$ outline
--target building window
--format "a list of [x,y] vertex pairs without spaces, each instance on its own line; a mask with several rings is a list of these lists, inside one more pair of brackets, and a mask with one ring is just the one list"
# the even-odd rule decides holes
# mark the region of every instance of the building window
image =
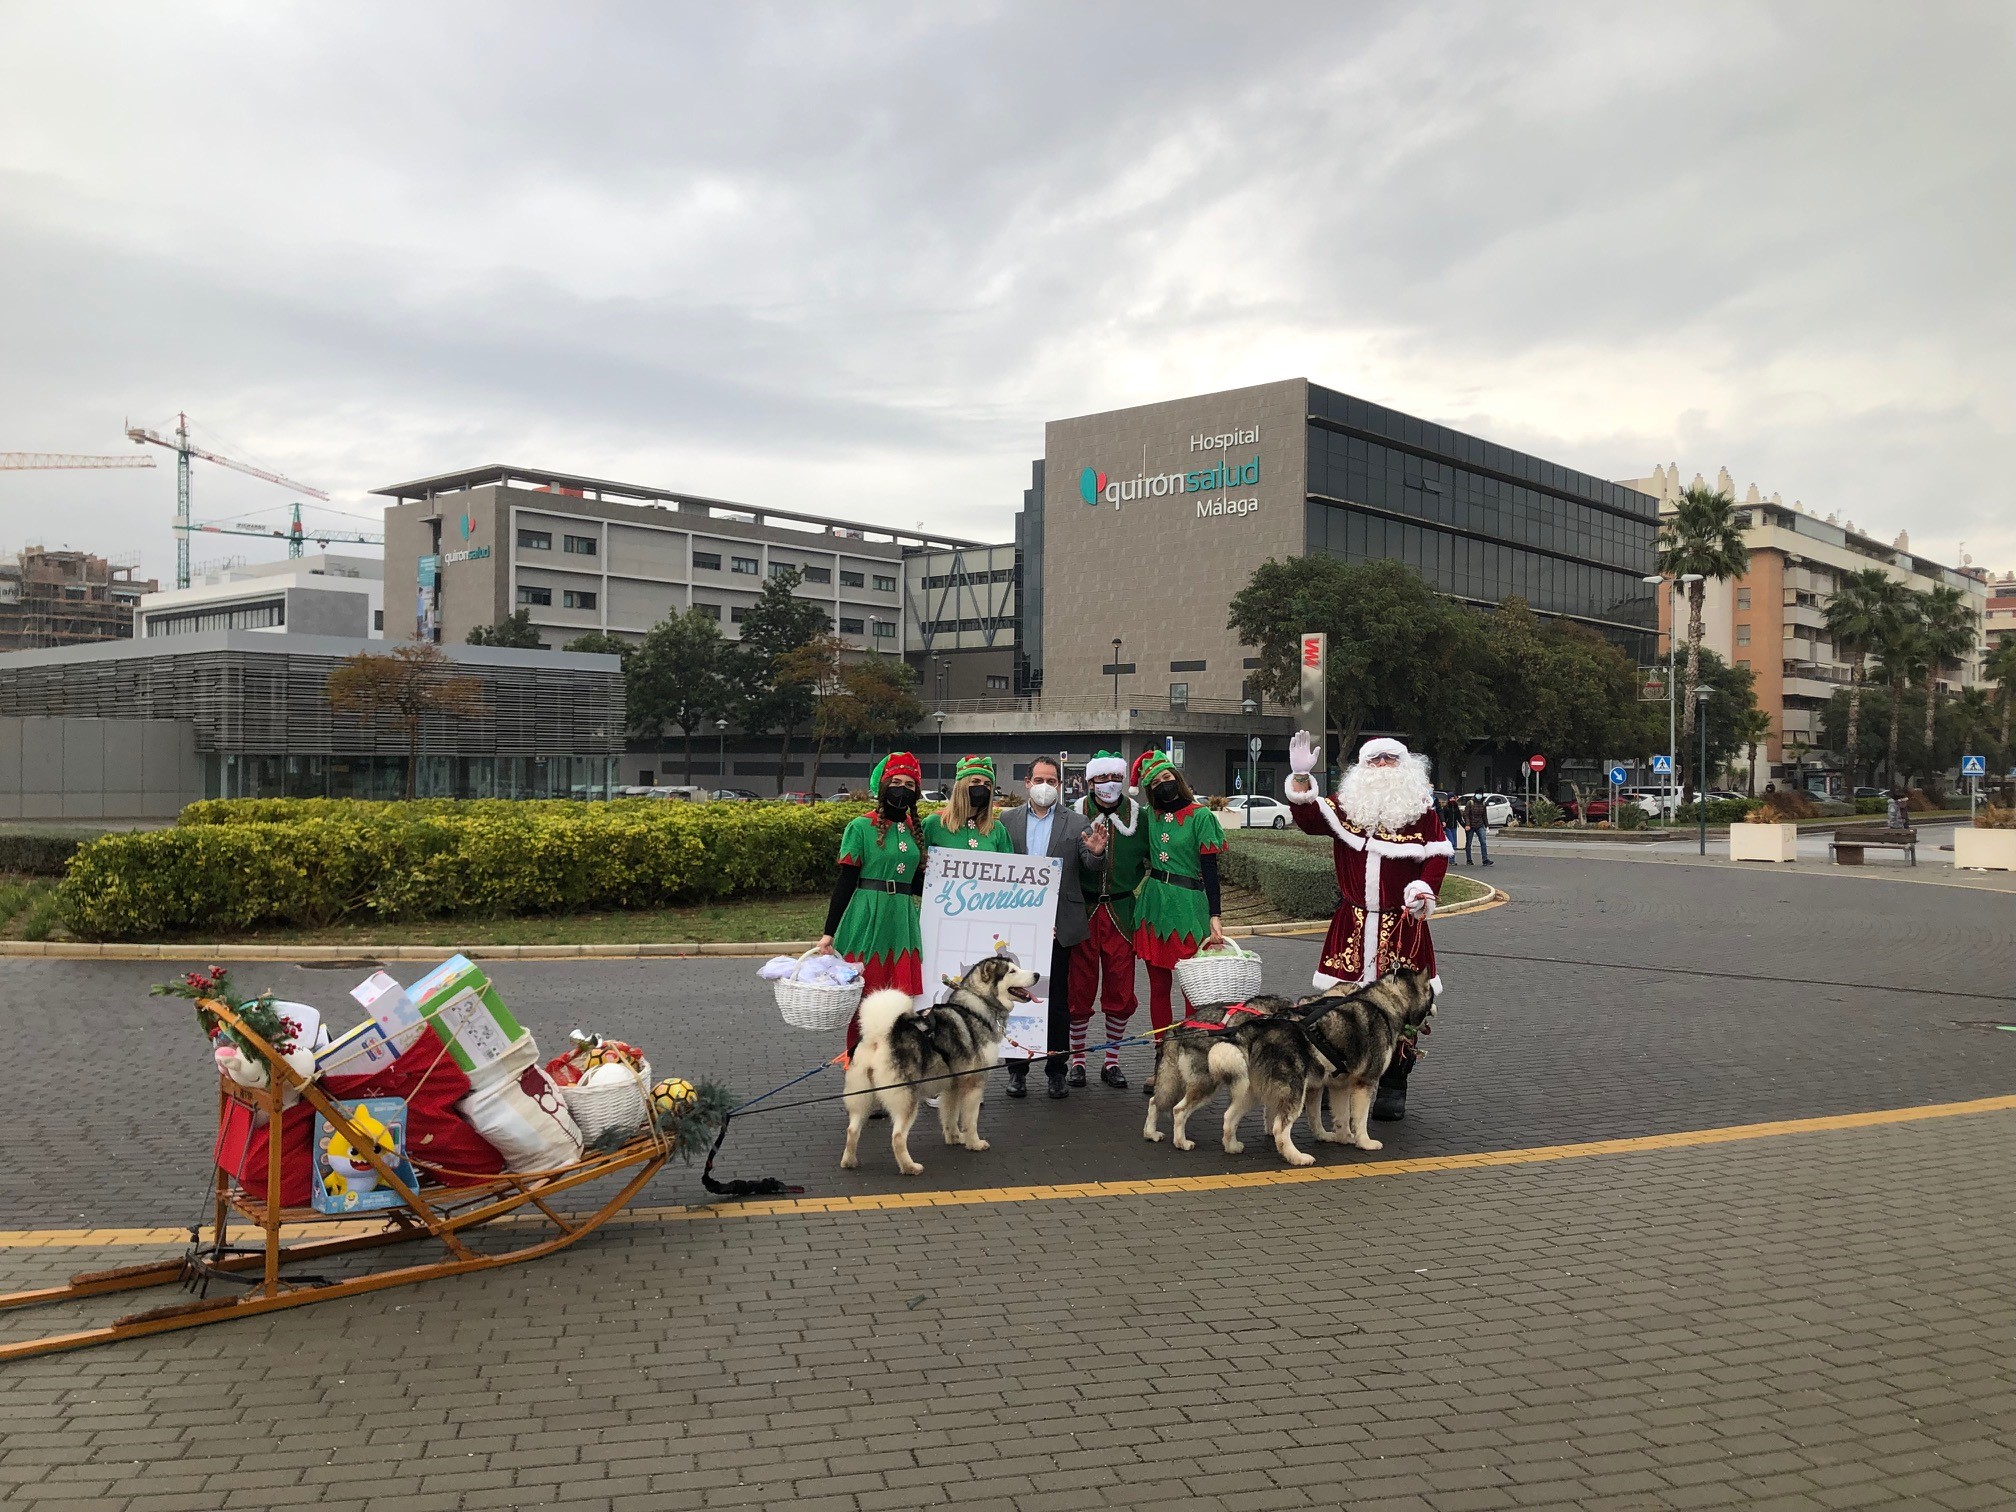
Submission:
[[1171,661],[1168,668],[1172,672],[1196,672],[1206,670],[1206,660],[1183,660],[1181,661]]
[[860,635],[864,633],[864,621],[860,618],[854,618],[842,617],[839,622],[839,633],[851,635]]
[[597,605],[597,592],[591,591],[565,590],[563,594],[564,607],[574,609],[595,609]]
[[896,577],[878,574],[874,578],[873,586],[876,591],[883,592],[894,592],[897,587]]
[[761,566],[756,558],[733,556],[731,560],[731,573],[742,575],[758,575]]
[[693,555],[693,565],[696,570],[719,571],[722,565],[722,559],[719,553],[695,551]]
[[1169,701],[1172,708],[1180,708],[1187,707],[1189,692],[1189,686],[1187,682],[1178,682],[1169,684]]
[[740,624],[744,622],[747,612],[747,606],[732,606],[730,615],[731,623]]
[[1740,646],[1747,646],[1751,644],[1751,627],[1748,623],[1737,625],[1735,635],[1735,643]]
[[598,546],[595,538],[575,535],[566,535],[563,539],[564,551],[569,554],[586,555],[593,556],[598,554]]
[[1135,663],[1129,662],[1116,665],[1112,663],[1102,664],[1100,671],[1102,676],[1111,677],[1117,675],[1134,675],[1137,669]]
[[877,620],[872,623],[873,637],[879,639],[894,638],[896,631],[896,626],[894,622]]
[[703,602],[695,602],[692,607],[701,617],[718,622],[721,617],[721,608],[719,604]]
[[550,606],[552,602],[552,590],[546,587],[520,586],[517,591],[517,603],[522,606]]
[[810,583],[830,584],[832,580],[832,573],[830,568],[807,565],[802,570],[803,581]]
[[526,529],[519,529],[517,533],[517,543],[520,549],[550,551],[552,546],[551,532]]
[[1257,670],[1261,665],[1261,658],[1257,657],[1247,657],[1243,659],[1242,666],[1243,670]]
[[1003,675],[988,674],[986,678],[986,689],[991,692],[1006,692],[1010,690],[1010,677]]
[[151,638],[191,634],[220,629],[256,629],[283,628],[285,624],[284,599],[273,599],[254,603],[179,612],[157,613],[145,616],[146,635]]
[[1741,609],[1748,609],[1752,607],[1751,600],[1751,589],[1747,587],[1739,587],[1736,591],[1736,608]]
[[373,610],[373,629],[378,632],[382,632],[384,627],[384,613],[383,609]]
[[781,578],[794,569],[795,564],[773,561],[769,567],[768,576],[773,579]]
[[1735,661],[1734,665],[1738,668],[1749,670],[1751,664],[1748,659],[1740,658]]
[[862,572],[842,570],[840,574],[840,581],[842,586],[859,588],[865,586],[865,576]]

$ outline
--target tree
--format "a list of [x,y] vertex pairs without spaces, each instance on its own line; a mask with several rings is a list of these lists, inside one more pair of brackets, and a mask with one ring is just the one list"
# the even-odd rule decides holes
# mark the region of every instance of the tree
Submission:
[[407,748],[406,798],[416,797],[418,757],[423,723],[428,716],[473,715],[482,709],[481,684],[477,678],[453,673],[451,661],[431,642],[411,642],[399,645],[388,654],[361,652],[344,660],[327,678],[326,695],[334,712],[355,714],[368,722],[382,721],[405,733]]
[[1945,692],[1939,680],[1950,664],[1958,663],[1974,649],[1979,632],[1978,619],[1960,589],[1941,583],[1916,595],[1919,610],[1921,650],[1924,658],[1925,704],[1925,745],[1928,770],[1940,770],[1933,757],[1936,714]]
[[1760,708],[1753,707],[1740,713],[1734,724],[1734,733],[1747,749],[1748,771],[1747,786],[1750,797],[1756,796],[1756,756],[1759,745],[1768,742],[1773,732],[1773,725],[1770,715]]
[[1900,609],[1905,589],[1879,568],[1872,567],[1849,574],[1831,598],[1826,609],[1826,626],[1837,655],[1849,661],[1851,678],[1848,694],[1844,741],[1840,749],[1847,767],[1850,788],[1854,787],[1858,773],[1856,764],[1861,706],[1868,655],[1882,644],[1886,627]]
[[1691,719],[1682,723],[1678,764],[1684,774],[1692,748],[1689,736],[1700,680],[1700,658],[1704,631],[1703,610],[1707,580],[1725,581],[1742,576],[1748,569],[1749,553],[1731,496],[1696,482],[1680,497],[1674,513],[1661,524],[1657,545],[1659,571],[1674,575],[1698,574],[1697,580],[1686,585],[1689,611],[1688,652],[1683,689]]
[[729,649],[715,620],[690,607],[684,614],[673,613],[650,630],[632,654],[626,670],[627,714],[631,727],[644,735],[661,736],[669,725],[681,729],[684,739],[685,775],[688,786],[693,780],[692,734],[701,724],[724,716],[734,699]]
[[779,658],[775,675],[776,685],[802,690],[810,705],[809,719],[815,743],[813,761],[806,791],[817,794],[827,747],[841,734],[845,724],[834,707],[844,688],[841,669],[842,657],[849,647],[838,635],[823,633]]
[[795,733],[810,721],[814,700],[808,683],[781,674],[782,659],[831,629],[831,619],[818,602],[795,596],[803,577],[794,566],[769,579],[745,614],[736,682],[742,693],[738,701],[739,720],[745,729],[781,732],[779,779],[781,787]]
[[2000,742],[2007,752],[2011,738],[2011,709],[2016,706],[2016,635],[2006,635],[1991,653],[1984,669],[1987,677],[1999,685],[2001,709]]
[[1999,749],[2006,741],[1997,741],[1998,717],[1994,701],[1985,687],[1973,686],[1962,690],[1947,706],[1951,719],[1951,733],[1962,754],[1977,754],[1989,747],[1997,747],[1998,762],[2006,754]]
[[469,631],[465,641],[472,645],[527,649],[547,649],[536,627],[532,625],[528,609],[520,608],[513,614],[489,626],[479,626]]
[[830,702],[830,718],[837,728],[843,754],[851,754],[856,743],[866,742],[871,754],[876,748],[893,749],[898,738],[919,727],[926,716],[926,709],[917,696],[915,671],[899,658],[874,652],[841,665],[841,695]]
[[637,647],[631,643],[604,631],[590,631],[564,644],[564,650],[576,653],[616,655],[626,668]]
[[1893,611],[1885,620],[1879,632],[1878,649],[1881,670],[1889,689],[1889,709],[1887,755],[1888,783],[1894,788],[1900,780],[1899,750],[1901,721],[1906,688],[1916,679],[1924,661],[1919,605],[1915,595],[1906,591],[1900,594]]
[[[1571,761],[1644,757],[1654,748],[1657,733],[1646,707],[1636,697],[1636,665],[1622,650],[1589,628],[1567,620],[1551,619],[1537,623],[1541,656],[1531,687],[1526,742],[1551,756],[1560,767]],[[1586,823],[1587,805],[1579,784],[1572,784],[1577,803],[1578,823]],[[1500,608],[1500,615],[1527,613],[1524,604],[1514,599]]]

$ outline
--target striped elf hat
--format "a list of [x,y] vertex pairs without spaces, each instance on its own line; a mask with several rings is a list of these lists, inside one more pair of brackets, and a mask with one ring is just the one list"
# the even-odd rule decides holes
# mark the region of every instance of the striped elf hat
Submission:
[[991,784],[996,780],[995,768],[991,758],[979,755],[969,755],[960,759],[956,764],[954,778],[955,783],[970,777],[982,777]]
[[1147,752],[1137,768],[1139,786],[1145,791],[1163,774],[1177,775],[1177,769],[1167,753],[1158,749]]

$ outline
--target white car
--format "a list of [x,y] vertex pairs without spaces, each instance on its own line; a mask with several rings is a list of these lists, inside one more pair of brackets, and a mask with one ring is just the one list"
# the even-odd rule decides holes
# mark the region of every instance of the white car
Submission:
[[1267,828],[1282,830],[1293,827],[1291,812],[1286,803],[1271,796],[1242,794],[1228,798],[1219,816],[1222,826],[1228,829],[1249,828]]

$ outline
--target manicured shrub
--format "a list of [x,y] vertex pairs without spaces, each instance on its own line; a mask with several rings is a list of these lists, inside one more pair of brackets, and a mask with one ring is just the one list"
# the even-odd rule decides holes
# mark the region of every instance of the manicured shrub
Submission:
[[633,909],[747,895],[823,890],[831,885],[841,830],[858,809],[847,805],[690,804],[651,800],[609,803],[348,804],[341,800],[301,800],[293,810],[260,807],[221,814],[208,804],[173,829],[103,837],[80,850],[59,893],[63,923],[83,939],[127,939],[238,932],[261,927],[319,927],[344,919],[407,920]]
[[1854,814],[1859,815],[1872,815],[1881,817],[1887,815],[1888,801],[1881,797],[1863,797],[1854,799]]
[[[1712,825],[1725,825],[1744,822],[1751,812],[1765,806],[1760,800],[1739,799],[1735,800],[1711,800],[1707,806],[1707,822]],[[1697,802],[1680,805],[1676,813],[1676,823],[1681,825],[1698,824],[1700,819],[1700,806]]]
[[1273,909],[1291,919],[1328,918],[1340,904],[1331,848],[1286,839],[1273,840],[1237,831],[1230,848],[1221,855],[1221,878],[1229,884],[1261,893]]
[[95,833],[86,831],[0,831],[0,874],[20,874],[40,876],[62,876],[70,857]]

